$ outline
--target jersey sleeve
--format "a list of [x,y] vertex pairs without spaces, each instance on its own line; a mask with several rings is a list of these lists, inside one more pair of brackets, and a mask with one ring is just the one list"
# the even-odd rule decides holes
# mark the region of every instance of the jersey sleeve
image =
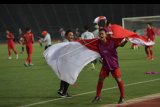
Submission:
[[124,38],[112,38],[113,42],[114,40],[115,47],[118,47],[121,43],[123,39]]

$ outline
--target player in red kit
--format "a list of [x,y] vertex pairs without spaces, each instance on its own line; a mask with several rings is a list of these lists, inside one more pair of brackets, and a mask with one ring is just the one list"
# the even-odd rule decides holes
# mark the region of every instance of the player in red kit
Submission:
[[27,56],[28,54],[26,61],[26,63],[24,64],[26,67],[34,65],[32,64],[32,60],[31,57],[33,49],[34,37],[33,33],[32,33],[30,28],[28,28],[27,27],[26,32],[23,36],[23,42],[24,42],[26,46]]
[[11,52],[12,49],[16,55],[16,59],[18,59],[18,54],[15,48],[14,47],[14,36],[11,31],[12,30],[7,29],[6,32],[6,37],[8,41],[8,59],[12,59]]
[[[154,41],[155,39],[155,32],[153,28],[151,23],[148,23],[147,26],[147,37],[148,41]],[[145,51],[147,55],[147,59],[152,60],[154,60],[153,49],[152,51],[153,47],[154,46],[145,46]]]
[[117,82],[120,93],[120,97],[118,103],[123,103],[124,101],[124,89],[123,82],[121,78],[121,74],[118,60],[118,54],[116,50],[119,46],[122,47],[127,43],[127,38],[122,40],[115,39],[111,37],[111,36],[107,31],[106,29],[100,29],[99,32],[99,38],[98,49],[99,49],[102,60],[102,66],[101,70],[99,74],[99,79],[97,84],[96,95],[92,101],[93,102],[97,102],[101,100],[101,92],[103,85],[104,79],[109,76],[110,72],[116,81]]

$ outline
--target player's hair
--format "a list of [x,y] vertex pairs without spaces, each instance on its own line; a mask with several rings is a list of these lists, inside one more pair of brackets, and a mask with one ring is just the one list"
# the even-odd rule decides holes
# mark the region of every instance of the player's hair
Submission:
[[26,27],[26,31],[25,29],[26,32],[32,29],[30,27]]
[[151,26],[152,26],[152,23],[150,22],[146,23]]
[[136,32],[135,28],[133,31],[134,32]]
[[11,32],[13,31],[9,28],[6,28],[6,32],[8,30],[10,32]]
[[107,32],[106,29],[102,28],[98,30],[100,31],[98,32],[105,31],[105,34]]
[[69,29],[69,31],[68,29],[65,33],[65,36],[67,36],[69,32],[73,32],[73,31]]

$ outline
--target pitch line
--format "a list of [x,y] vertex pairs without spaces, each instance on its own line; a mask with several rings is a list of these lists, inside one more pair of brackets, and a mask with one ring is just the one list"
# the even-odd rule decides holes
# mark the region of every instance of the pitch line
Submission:
[[[65,98],[55,98],[57,99],[46,100],[48,101],[43,101],[35,103],[25,105],[21,106],[17,106],[20,107],[28,107],[32,106],[46,103],[59,100],[63,99],[67,99]],[[134,85],[146,83],[160,80],[160,78],[155,79],[146,81],[137,82],[124,85],[125,87]],[[91,92],[82,93],[74,95],[73,94],[73,98],[75,96],[87,95],[86,94],[94,93],[97,91],[89,91]],[[116,86],[114,87],[103,89],[102,90],[102,91],[109,90],[111,90],[117,88]]]

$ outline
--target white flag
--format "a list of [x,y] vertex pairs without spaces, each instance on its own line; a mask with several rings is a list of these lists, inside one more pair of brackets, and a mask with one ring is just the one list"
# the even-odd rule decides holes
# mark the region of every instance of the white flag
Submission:
[[47,63],[51,67],[61,81],[62,80],[68,82],[70,84],[74,84],[76,81],[79,74],[84,67],[86,65],[90,62],[94,60],[99,57],[100,57],[99,53],[96,52],[89,49],[80,43],[78,42],[62,42],[64,43],[60,43],[53,45],[46,50],[45,49],[44,53],[43,53]]

